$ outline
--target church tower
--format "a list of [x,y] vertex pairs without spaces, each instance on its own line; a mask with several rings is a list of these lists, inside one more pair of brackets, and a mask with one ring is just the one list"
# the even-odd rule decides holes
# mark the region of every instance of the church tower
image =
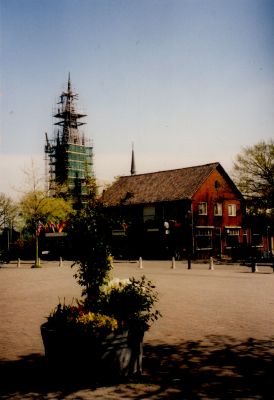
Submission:
[[68,78],[67,89],[60,96],[60,100],[53,115],[55,119],[53,138],[49,140],[47,134],[45,147],[46,165],[48,169],[48,178],[47,187],[51,195],[55,195],[58,189],[62,191],[65,197],[73,198],[74,203],[79,202],[83,202],[85,197],[88,193],[87,186],[88,179],[94,177],[93,170],[93,149],[81,128],[85,125],[84,118],[88,115],[77,110],[76,103],[79,95],[72,90],[71,85],[70,74]]

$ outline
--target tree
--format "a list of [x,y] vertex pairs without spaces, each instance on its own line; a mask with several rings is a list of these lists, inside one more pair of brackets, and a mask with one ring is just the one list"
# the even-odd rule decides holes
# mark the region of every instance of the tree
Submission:
[[66,201],[62,196],[62,192],[60,195],[50,196],[49,191],[43,189],[45,182],[44,177],[40,175],[39,170],[32,160],[30,168],[23,170],[26,178],[26,185],[27,189],[23,191],[23,195],[19,203],[19,212],[25,224],[26,229],[35,236],[35,262],[34,267],[39,267],[39,237],[40,231],[47,223],[54,223],[55,225],[67,220],[72,211],[72,207],[69,201]]
[[30,230],[35,236],[35,267],[39,267],[39,235],[41,228],[50,223],[58,224],[63,221],[66,221],[72,210],[70,203],[61,198],[49,197],[46,191],[39,190],[34,190],[25,194],[21,200],[20,207],[21,213],[25,220],[26,224]]
[[14,201],[9,197],[2,193],[0,193],[0,248],[0,252],[6,253],[7,260],[9,258],[8,254],[10,249],[10,242],[12,235],[12,231],[14,226],[17,213],[16,205]]
[[73,246],[73,257],[79,267],[78,273],[74,275],[78,280],[79,284],[87,288],[82,292],[89,297],[89,293],[93,293],[96,286],[97,290],[104,283],[110,269],[111,265],[109,256],[110,252],[108,244],[108,235],[109,229],[108,222],[103,213],[102,207],[98,199],[97,192],[98,190],[95,178],[86,178],[86,193],[85,202],[77,209],[70,221],[68,232],[70,241]]
[[7,227],[10,227],[15,217],[16,213],[16,206],[12,199],[4,194],[0,192],[0,230],[1,230]]
[[274,140],[269,140],[268,142],[262,141],[252,146],[244,147],[241,153],[237,155],[234,165],[234,176],[235,182],[243,194],[246,199],[248,208],[251,213],[256,214],[274,215]]

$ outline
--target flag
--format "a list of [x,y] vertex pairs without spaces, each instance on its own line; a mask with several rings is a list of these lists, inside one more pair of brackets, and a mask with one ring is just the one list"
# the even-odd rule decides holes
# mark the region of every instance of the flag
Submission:
[[55,232],[55,225],[51,220],[49,224],[50,226],[50,227],[52,230],[52,232]]
[[58,232],[62,232],[65,225],[65,221],[61,221],[59,225],[58,226]]
[[40,234],[41,230],[43,227],[43,225],[41,221],[38,222],[37,231],[37,235],[39,235]]

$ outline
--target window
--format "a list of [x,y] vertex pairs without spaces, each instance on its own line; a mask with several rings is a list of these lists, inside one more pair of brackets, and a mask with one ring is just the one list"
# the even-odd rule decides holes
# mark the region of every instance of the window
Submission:
[[144,222],[148,221],[149,220],[155,220],[155,206],[145,206],[143,210],[143,218]]
[[206,202],[202,202],[198,204],[198,214],[201,215],[207,215],[207,204]]
[[222,203],[215,203],[214,206],[214,215],[217,216],[222,216]]
[[226,246],[231,248],[232,247],[237,247],[239,244],[239,240],[240,230],[236,228],[227,228],[226,231]]
[[196,246],[197,250],[210,249],[212,249],[212,229],[202,228],[200,228],[196,230],[195,240],[196,238]]
[[252,246],[258,247],[262,246],[263,241],[262,234],[260,233],[252,232],[252,239],[251,237],[252,242]]
[[236,204],[228,204],[228,216],[236,216]]

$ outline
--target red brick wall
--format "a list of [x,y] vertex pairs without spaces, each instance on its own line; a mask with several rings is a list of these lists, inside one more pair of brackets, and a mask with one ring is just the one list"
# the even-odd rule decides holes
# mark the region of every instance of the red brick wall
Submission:
[[[208,178],[193,197],[193,214],[195,218],[195,225],[201,225],[216,226],[220,227],[229,226],[241,226],[242,222],[242,217],[241,200],[238,193],[234,191],[234,189],[230,182],[216,170],[208,177]],[[207,201],[207,216],[198,215],[198,203]],[[214,204],[215,202],[223,203],[222,212],[222,216],[214,216]],[[236,217],[228,216],[228,215],[228,204],[236,204]],[[217,180],[220,186],[217,189],[214,185]]]

